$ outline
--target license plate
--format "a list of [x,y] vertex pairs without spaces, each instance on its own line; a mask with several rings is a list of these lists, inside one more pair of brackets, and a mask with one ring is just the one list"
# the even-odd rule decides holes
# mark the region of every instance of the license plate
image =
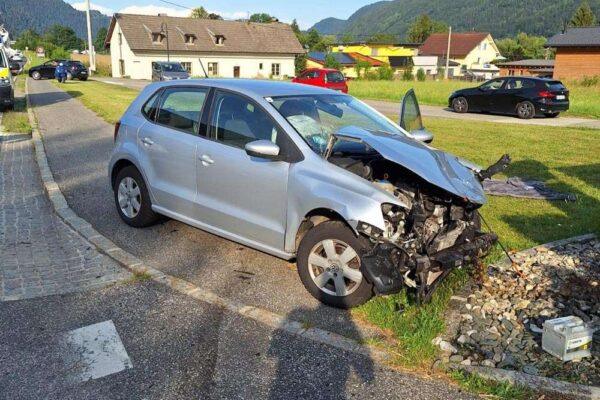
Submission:
[[566,96],[564,95],[557,95],[556,98],[558,100],[565,100]]

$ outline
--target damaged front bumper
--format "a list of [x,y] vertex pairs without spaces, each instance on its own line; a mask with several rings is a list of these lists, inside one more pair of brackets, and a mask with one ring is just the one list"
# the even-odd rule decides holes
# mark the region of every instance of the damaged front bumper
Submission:
[[470,263],[475,259],[485,256],[498,240],[497,234],[477,232],[472,239],[430,255],[416,256],[410,256],[393,244],[385,243],[379,243],[375,245],[371,252],[362,257],[361,269],[368,281],[373,284],[377,293],[383,295],[397,293],[405,287],[416,289],[417,303],[423,303],[428,301],[435,290],[447,275],[454,269]]

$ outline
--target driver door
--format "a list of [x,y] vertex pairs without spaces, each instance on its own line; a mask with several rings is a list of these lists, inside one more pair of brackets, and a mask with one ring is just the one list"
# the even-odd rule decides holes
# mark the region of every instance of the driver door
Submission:
[[501,89],[503,89],[506,79],[502,78],[498,78],[489,81],[481,85],[478,89],[478,95],[474,96],[475,100],[475,104],[478,109],[482,111],[496,111],[495,108],[499,100],[499,96],[501,96]]
[[277,161],[249,156],[245,150],[245,144],[258,140],[268,140],[278,144],[283,153],[286,147],[285,142],[289,139],[264,109],[252,100],[234,93],[223,91],[216,91],[209,121],[210,140],[203,141],[198,150],[197,175],[198,185],[198,220],[209,225],[217,230],[240,239],[241,242],[251,242],[283,251],[286,222],[288,176],[290,164],[285,161]]
[[410,89],[405,95],[401,104],[400,126],[405,130],[413,135],[415,139],[427,143],[431,143],[433,140],[433,134],[426,129],[423,125],[420,109],[414,90]]

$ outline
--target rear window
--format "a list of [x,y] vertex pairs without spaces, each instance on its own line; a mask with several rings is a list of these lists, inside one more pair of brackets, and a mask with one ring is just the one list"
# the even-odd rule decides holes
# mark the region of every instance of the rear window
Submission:
[[335,71],[336,72],[327,72],[326,77],[327,75],[327,80],[328,82],[337,83],[344,82],[345,80],[344,76],[339,72]]
[[565,86],[559,81],[549,81],[551,82],[546,82],[545,84],[548,89],[552,91],[557,91],[566,90]]

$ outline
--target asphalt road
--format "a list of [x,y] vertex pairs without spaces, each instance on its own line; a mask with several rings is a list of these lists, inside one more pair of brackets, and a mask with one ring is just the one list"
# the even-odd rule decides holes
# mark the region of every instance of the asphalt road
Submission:
[[[561,116],[557,118],[536,118],[527,120],[523,120],[513,116],[476,113],[459,114],[445,107],[422,105],[420,107],[423,117],[429,117],[446,118],[496,123],[505,123],[527,125],[549,126],[554,127],[581,127],[593,129],[600,129],[600,119],[591,119],[565,116]],[[382,113],[388,116],[399,116],[400,110],[400,103],[377,100],[363,100],[368,104]],[[114,78],[95,77],[94,79],[108,83],[127,87],[141,91],[150,81]],[[424,124],[428,125],[425,119]]]
[[[474,398],[447,384],[377,367],[368,357],[351,354],[276,331],[234,315],[225,315],[219,310],[170,293],[158,301],[156,293],[165,291],[148,282],[141,290],[115,286],[114,292],[46,299],[37,306],[31,302],[2,305],[1,314],[14,316],[8,329],[0,329],[0,343],[22,343],[8,353],[9,364],[24,362],[19,379],[27,379],[26,370],[45,349],[34,349],[20,362],[17,349],[24,349],[51,326],[53,332],[74,328],[70,314],[88,316],[91,321],[113,318],[127,348],[129,339],[137,345],[130,354],[135,368],[119,373],[134,376],[115,379],[104,378],[104,385],[81,389],[85,395],[72,397],[153,398],[187,397],[191,393],[198,398],[388,398],[445,399]],[[30,81],[30,92],[54,177],[74,211],[114,242],[159,270],[184,279],[225,297],[280,313],[292,319],[358,339],[372,336],[373,332],[355,323],[349,313],[323,306],[307,294],[297,276],[294,265],[172,220],[148,229],[134,229],[121,222],[115,209],[106,169],[112,145],[113,128],[48,81]],[[44,319],[37,317],[42,303],[47,308]],[[3,381],[11,372],[0,369],[0,387]],[[22,398],[35,398],[35,392],[24,391]],[[135,369],[136,359],[142,362],[143,372]],[[4,353],[0,350],[0,365],[7,365],[2,359]],[[40,372],[42,378],[50,376],[47,370]],[[23,333],[11,332],[22,327]]]

